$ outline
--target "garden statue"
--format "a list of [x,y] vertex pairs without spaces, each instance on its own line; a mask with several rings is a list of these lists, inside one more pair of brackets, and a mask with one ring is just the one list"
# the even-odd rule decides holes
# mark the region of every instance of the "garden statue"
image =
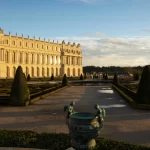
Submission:
[[105,109],[103,108],[99,108],[101,107],[97,104],[96,103],[95,107],[97,110],[96,117],[98,120],[99,124],[101,128],[103,127],[103,123],[104,121],[103,117],[105,117],[106,113],[105,114]]
[[68,122],[69,116],[75,113],[74,110],[73,105],[74,107],[75,103],[73,100],[70,104],[71,105],[68,105],[64,106],[64,111],[66,112],[67,110],[66,121],[67,122]]
[[77,150],[89,150],[93,149],[96,145],[95,139],[99,134],[100,129],[103,127],[103,123],[104,121],[103,117],[105,117],[105,109],[101,108],[100,107],[97,103],[95,106],[95,107],[97,110],[96,114],[85,112],[75,112],[73,107],[75,104],[75,102],[71,102],[70,105],[64,106],[64,111],[67,111],[66,120],[67,125],[68,125],[70,137],[71,137],[71,146]]

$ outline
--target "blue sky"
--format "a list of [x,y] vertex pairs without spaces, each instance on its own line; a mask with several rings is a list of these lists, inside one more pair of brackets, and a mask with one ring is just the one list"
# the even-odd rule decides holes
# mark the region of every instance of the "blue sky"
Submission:
[[102,66],[116,65],[127,66],[143,65],[150,64],[150,0],[6,0],[0,2],[0,27],[3,28],[6,34],[10,31],[14,36],[16,32],[21,36],[22,32],[24,36],[28,36],[32,37],[35,36],[36,38],[40,37],[52,40],[57,40],[60,42],[64,39],[67,43],[68,41],[73,42],[80,43],[83,51],[83,66],[89,65]]

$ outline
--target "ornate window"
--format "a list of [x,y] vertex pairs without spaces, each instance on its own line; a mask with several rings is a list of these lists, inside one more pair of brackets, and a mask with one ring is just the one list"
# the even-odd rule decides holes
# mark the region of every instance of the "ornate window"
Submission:
[[12,41],[12,45],[15,45],[15,41]]
[[12,52],[12,61],[13,63],[17,60],[15,59],[16,55],[15,52]]
[[10,52],[6,51],[5,56],[5,61],[8,62],[9,60],[9,53]]

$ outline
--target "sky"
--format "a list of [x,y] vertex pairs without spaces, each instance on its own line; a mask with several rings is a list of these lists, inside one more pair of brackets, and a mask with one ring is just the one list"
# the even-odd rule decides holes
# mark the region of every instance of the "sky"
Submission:
[[140,65],[142,66],[150,64],[150,0],[2,0],[0,3],[0,26],[4,31],[5,34],[8,34],[10,30],[12,35],[18,34],[18,36],[23,34],[26,38],[29,35],[32,39],[35,35],[35,37],[52,41],[58,41],[61,43],[64,39],[66,43],[71,42],[71,43],[75,42],[76,44],[80,43],[83,54],[83,66],[87,66],[91,65],[98,66],[136,66]]

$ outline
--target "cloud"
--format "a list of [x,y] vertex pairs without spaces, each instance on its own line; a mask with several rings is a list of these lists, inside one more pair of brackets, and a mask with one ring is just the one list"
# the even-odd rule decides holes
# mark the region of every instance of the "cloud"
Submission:
[[150,28],[146,28],[142,30],[146,31],[144,32],[150,32]]
[[108,66],[112,65],[119,66],[136,66],[140,65],[143,66],[149,64],[150,64],[150,37],[123,37],[114,38],[98,37],[91,37],[85,36],[87,37],[59,37],[55,38],[60,40],[59,41],[65,40],[66,44],[69,40],[71,43],[75,42],[76,44],[80,43],[83,54],[83,64],[84,66],[88,65],[103,66]]
[[101,36],[99,37],[104,36],[106,35],[100,32],[86,32],[82,34],[85,36],[96,37],[94,36],[98,37]]

